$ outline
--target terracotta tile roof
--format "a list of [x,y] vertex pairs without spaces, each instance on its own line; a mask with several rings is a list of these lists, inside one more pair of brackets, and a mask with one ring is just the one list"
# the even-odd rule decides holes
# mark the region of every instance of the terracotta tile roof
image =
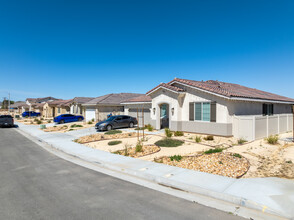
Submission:
[[236,84],[217,81],[212,80],[204,81],[198,81],[183,79],[176,78],[167,84],[171,85],[178,82],[187,85],[214,93],[220,95],[230,98],[239,98],[260,99],[276,101],[294,102],[294,99],[267,92],[256,89],[243,86]]
[[137,102],[151,102],[152,100],[150,96],[144,95],[142,95],[140,96],[126,100],[122,103]]
[[137,97],[141,96],[144,94],[130,93],[111,93],[113,94],[109,94],[105,95],[95,98],[84,104],[85,105],[98,105],[96,104],[103,105],[119,105],[126,100]]
[[93,99],[95,98],[92,97],[75,97],[73,100],[73,102],[80,104],[83,104],[92,100]]
[[172,90],[176,92],[183,92],[184,90],[178,87],[170,85],[171,84],[161,83],[160,84],[146,93],[147,94],[148,94],[152,92],[158,88],[162,87]]
[[70,103],[71,105],[73,99],[68,99],[70,100],[55,100],[47,103],[51,106],[52,106],[54,105],[59,107],[66,106],[70,106]]
[[50,97],[38,98],[27,98],[26,100],[30,102],[31,103],[37,103],[46,102],[52,100],[58,100],[56,98],[49,96]]

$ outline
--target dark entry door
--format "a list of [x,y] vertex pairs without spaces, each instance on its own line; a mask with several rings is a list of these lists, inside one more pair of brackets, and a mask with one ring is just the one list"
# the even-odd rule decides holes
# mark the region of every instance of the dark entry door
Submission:
[[161,129],[164,128],[169,128],[169,108],[168,104],[162,104],[160,107],[160,117],[161,125]]

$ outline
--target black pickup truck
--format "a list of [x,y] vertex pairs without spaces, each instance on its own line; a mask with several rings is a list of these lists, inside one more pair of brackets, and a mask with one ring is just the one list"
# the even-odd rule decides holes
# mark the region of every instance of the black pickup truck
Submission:
[[14,125],[14,120],[12,116],[10,115],[0,115],[0,127],[13,127]]

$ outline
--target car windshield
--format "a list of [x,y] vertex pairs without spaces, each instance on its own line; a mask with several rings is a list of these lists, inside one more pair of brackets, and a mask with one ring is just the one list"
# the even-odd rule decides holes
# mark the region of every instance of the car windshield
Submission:
[[112,116],[110,117],[105,121],[112,121],[117,117],[114,116]]

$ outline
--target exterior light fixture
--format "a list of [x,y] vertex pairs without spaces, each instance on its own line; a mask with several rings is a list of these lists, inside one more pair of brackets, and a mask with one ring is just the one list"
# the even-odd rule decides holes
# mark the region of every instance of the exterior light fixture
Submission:
[[155,116],[156,109],[157,108],[153,108],[153,113]]
[[172,108],[171,111],[172,115],[174,115],[174,108]]

